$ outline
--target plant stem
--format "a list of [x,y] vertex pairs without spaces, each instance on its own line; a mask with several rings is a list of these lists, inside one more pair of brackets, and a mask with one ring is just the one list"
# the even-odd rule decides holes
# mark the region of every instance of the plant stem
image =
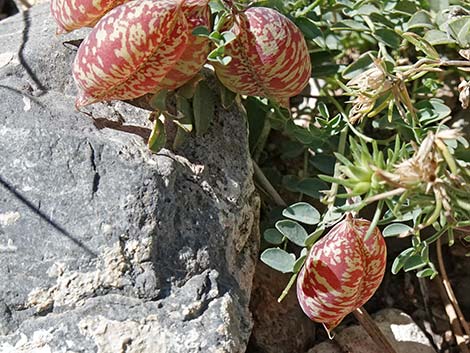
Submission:
[[354,316],[361,325],[367,332],[372,339],[376,344],[377,346],[381,348],[380,352],[387,353],[397,353],[393,347],[388,340],[380,330],[374,321],[363,307],[360,307],[353,312]]
[[291,288],[294,284],[297,277],[298,273],[294,273],[291,277],[287,285],[284,289],[277,301],[278,301],[278,303],[282,302],[289,292]]
[[383,198],[382,200],[379,200],[377,207],[370,225],[365,236],[364,240],[367,241],[372,234],[378,223],[380,219],[380,215],[381,216],[384,203],[384,202]]
[[[338,154],[344,155],[346,147],[346,142],[348,134],[349,129],[347,125],[341,130],[340,137],[338,148]],[[337,191],[338,193],[339,183],[332,183],[331,189],[328,193],[327,204],[330,206],[327,208],[331,209],[334,207],[334,203],[336,199]],[[333,178],[338,178],[340,174],[340,170],[341,162],[337,161],[334,168],[334,174]]]
[[[397,353],[384,335],[380,330],[374,321],[368,314],[364,308],[360,307],[353,312],[354,315],[359,322],[377,345],[382,348],[381,352],[386,353]],[[253,161],[255,176],[262,185],[266,191],[268,191],[272,198],[279,206],[285,206],[286,203],[271,184],[257,164]],[[282,300],[286,296],[289,289],[293,284],[297,274],[294,274],[291,278],[288,285],[281,295],[278,301]],[[343,130],[345,132],[340,140],[340,145],[342,146],[344,154],[347,132],[347,127]],[[341,144],[341,140],[345,141]]]
[[470,336],[470,329],[468,324],[462,312],[455,295],[450,282],[448,278],[442,254],[442,248],[441,241],[440,237],[437,241],[436,246],[438,262],[439,270],[442,278],[441,280],[446,292],[450,302],[454,308],[461,325],[467,335]]
[[323,0],[317,0],[305,8],[300,12],[297,15],[297,17],[303,17],[307,15],[308,13],[309,12],[316,8],[321,2]]
[[258,181],[266,191],[271,197],[275,203],[279,206],[287,206],[286,202],[285,202],[269,181],[255,161],[253,159],[254,174]]

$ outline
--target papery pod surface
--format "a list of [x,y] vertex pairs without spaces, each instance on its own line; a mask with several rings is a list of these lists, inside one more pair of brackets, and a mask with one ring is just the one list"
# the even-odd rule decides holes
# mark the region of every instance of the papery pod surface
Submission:
[[311,63],[306,42],[300,30],[286,17],[273,9],[262,7],[254,7],[239,13],[232,23],[231,31],[237,35],[237,39],[226,46],[225,55],[232,57],[231,62],[225,66],[219,63],[214,63],[216,73],[221,82],[229,89],[239,94],[266,97],[274,100],[284,106],[288,106],[288,99],[300,93],[307,84],[311,74]]
[[340,323],[345,316],[366,303],[378,288],[383,278],[386,265],[386,244],[377,226],[373,231],[369,239],[365,240],[365,236],[370,226],[370,221],[362,219],[356,219],[349,217],[339,223],[326,235],[313,246],[297,279],[297,295],[301,308],[310,319],[323,324],[329,332]]
[[108,12],[115,7],[129,0],[51,0],[50,7],[52,15],[58,25],[58,33],[63,33],[84,27],[92,27]]
[[157,90],[158,86],[179,59],[185,50],[188,38],[188,23],[181,10],[181,1],[167,0],[140,0],[128,2],[114,9],[101,19],[86,38],[79,48],[73,67],[73,75],[79,89],[79,95],[76,101],[76,108],[99,101],[118,99],[132,99]]
[[160,85],[161,89],[173,90],[183,85],[192,79],[202,68],[206,62],[210,47],[210,42],[207,38],[193,35],[192,32],[195,28],[203,26],[209,29],[211,25],[211,13],[209,5],[208,7],[209,0],[186,0],[182,6],[183,13],[188,22],[189,37],[187,45],[180,58],[163,80]]

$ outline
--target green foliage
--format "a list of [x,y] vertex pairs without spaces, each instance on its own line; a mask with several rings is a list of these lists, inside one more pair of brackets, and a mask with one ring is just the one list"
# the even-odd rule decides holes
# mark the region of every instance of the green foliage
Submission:
[[[284,273],[292,273],[285,295],[302,267],[308,251],[325,231],[351,212],[372,220],[371,230],[379,224],[385,237],[397,237],[410,245],[393,261],[392,272],[415,271],[418,277],[434,277],[438,272],[429,257],[429,248],[441,237],[447,235],[449,245],[453,245],[455,234],[468,231],[470,215],[470,154],[459,111],[470,106],[470,85],[466,68],[470,67],[470,51],[461,50],[470,48],[470,4],[460,1],[408,0],[359,0],[295,0],[230,1],[214,0],[210,2],[213,15],[213,31],[197,27],[192,34],[208,38],[213,45],[208,60],[227,66],[232,59],[225,55],[225,46],[237,39],[234,33],[223,30],[231,13],[242,11],[249,6],[265,6],[274,8],[288,16],[301,30],[308,44],[313,71],[310,86],[301,96],[292,98],[291,109],[285,109],[264,98],[239,96],[220,85],[221,104],[227,108],[236,104],[245,112],[250,133],[249,142],[253,159],[268,170],[272,183],[293,204],[275,216],[267,214],[268,226],[263,235],[265,242],[261,260],[273,268]],[[214,113],[213,93],[201,78],[197,78],[174,93],[176,111],[166,109],[169,98],[166,92],[152,98],[151,105],[178,125],[176,144],[194,129],[199,136],[207,130]],[[150,140],[153,151],[161,148],[167,139],[158,119]]]
[[[461,51],[470,47],[470,3],[463,1],[410,0],[406,1],[344,0],[291,1],[259,0],[253,5],[273,7],[290,17],[303,33],[309,45],[313,70],[311,84],[312,98],[308,93],[293,100],[291,111],[284,111],[267,100],[248,98],[246,105],[251,137],[250,146],[256,161],[270,168],[273,184],[291,199],[292,205],[284,210],[283,216],[290,219],[278,221],[275,245],[290,249],[291,243],[306,250],[330,227],[350,211],[371,218],[374,225],[380,225],[385,237],[397,237],[411,245],[394,260],[392,272],[415,271],[418,277],[434,277],[438,272],[429,257],[429,249],[437,239],[447,235],[450,246],[454,241],[454,233],[468,239],[470,208],[468,197],[470,190],[470,154],[461,111],[470,105],[470,87],[468,75],[470,51]],[[309,223],[309,204],[314,204],[319,210],[314,223]],[[273,233],[266,238],[273,240]]]

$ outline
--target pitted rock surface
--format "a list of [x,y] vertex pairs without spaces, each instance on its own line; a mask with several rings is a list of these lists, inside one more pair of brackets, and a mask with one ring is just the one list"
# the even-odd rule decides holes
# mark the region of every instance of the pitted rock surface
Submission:
[[0,352],[160,352],[245,352],[253,321],[248,307],[258,248],[258,198],[255,193],[244,118],[234,109],[227,111],[217,106],[215,120],[204,137],[191,137],[176,153],[166,149],[157,154],[151,154],[144,143],[150,132],[148,112],[121,102],[98,104],[88,109],[86,114],[73,110],[75,90],[72,80],[71,70],[76,40],[83,38],[87,29],[58,37],[47,5],[38,5],[30,10],[2,21],[0,42]]

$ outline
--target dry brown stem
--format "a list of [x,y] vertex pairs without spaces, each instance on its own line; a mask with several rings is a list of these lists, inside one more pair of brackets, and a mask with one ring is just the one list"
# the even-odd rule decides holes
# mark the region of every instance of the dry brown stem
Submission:
[[441,242],[440,237],[436,243],[437,256],[440,276],[436,276],[435,280],[438,285],[441,298],[444,303],[446,312],[458,345],[461,352],[464,353],[470,353],[470,351],[463,333],[462,328],[464,329],[468,338],[470,332],[468,324],[464,317],[454,293],[447,275],[443,259]]

